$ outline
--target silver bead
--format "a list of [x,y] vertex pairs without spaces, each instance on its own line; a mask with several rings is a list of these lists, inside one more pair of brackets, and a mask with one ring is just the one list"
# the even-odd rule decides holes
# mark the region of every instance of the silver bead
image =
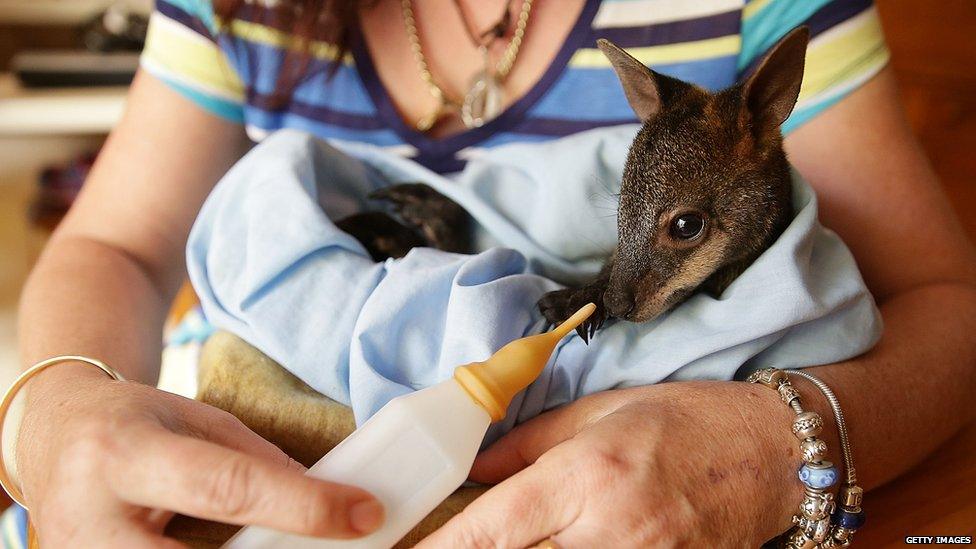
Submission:
[[822,460],[826,456],[827,450],[827,444],[823,440],[815,438],[801,441],[800,446],[800,450],[802,455],[802,459],[807,462],[817,462]]
[[797,528],[788,536],[786,547],[790,549],[815,549],[818,545],[816,541],[807,537],[801,529]]
[[843,527],[838,526],[833,529],[832,538],[836,544],[841,546],[845,546],[850,543],[854,531]]
[[800,398],[799,392],[789,383],[784,383],[779,385],[777,389],[779,393],[781,399],[785,404],[789,405],[791,401],[795,400]]
[[747,381],[751,383],[759,383],[773,389],[777,389],[781,382],[788,381],[788,375],[784,371],[773,368],[765,368],[754,372],[748,376]]
[[800,506],[801,519],[807,521],[818,521],[827,518],[829,518],[834,509],[833,494],[821,492],[817,490],[807,489],[805,491],[804,498]]
[[818,549],[833,549],[836,545],[834,540],[830,536],[824,540],[818,545]]
[[859,486],[853,486],[845,485],[840,490],[838,498],[838,502],[845,507],[853,509],[859,509],[863,499],[863,489]]
[[800,440],[817,436],[821,433],[824,425],[823,420],[820,415],[815,412],[804,412],[796,416],[792,425],[792,432]]
[[814,521],[805,521],[805,524],[801,522],[801,527],[803,527],[805,536],[819,544],[829,538],[831,531],[830,520],[829,516],[822,519]]

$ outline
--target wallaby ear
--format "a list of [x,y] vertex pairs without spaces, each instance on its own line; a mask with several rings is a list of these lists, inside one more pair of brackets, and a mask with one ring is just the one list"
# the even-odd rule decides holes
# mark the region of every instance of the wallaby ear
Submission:
[[613,43],[605,39],[599,39],[596,44],[610,61],[621,83],[629,104],[637,115],[640,120],[646,122],[658,114],[662,106],[661,96],[653,72],[641,62]]
[[743,93],[746,105],[752,117],[754,126],[763,130],[777,129],[790,115],[796,103],[800,89],[804,70],[806,50],[809,39],[809,29],[803,25],[791,31],[774,46],[744,84]]

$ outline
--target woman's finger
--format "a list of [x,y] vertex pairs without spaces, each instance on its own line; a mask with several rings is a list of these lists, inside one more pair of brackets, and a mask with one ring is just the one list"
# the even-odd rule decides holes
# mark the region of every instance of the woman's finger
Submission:
[[489,490],[419,544],[417,548],[462,547],[529,547],[570,526],[581,513],[585,497],[580,493],[573,493],[577,486],[566,482],[566,477],[556,468],[538,464],[519,473]]
[[314,479],[282,465],[193,438],[155,431],[142,437],[137,459],[117,471],[118,477],[111,483],[123,499],[144,506],[167,509],[191,516],[235,524],[254,524],[306,535],[341,538],[357,537],[374,530],[382,523],[382,506],[368,493],[360,489]]

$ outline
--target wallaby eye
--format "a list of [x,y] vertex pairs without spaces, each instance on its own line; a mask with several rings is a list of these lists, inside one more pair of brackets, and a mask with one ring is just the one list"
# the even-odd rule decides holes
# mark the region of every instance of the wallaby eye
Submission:
[[686,213],[674,218],[671,223],[669,231],[672,237],[678,240],[690,241],[699,237],[705,229],[705,221],[703,217],[696,213]]

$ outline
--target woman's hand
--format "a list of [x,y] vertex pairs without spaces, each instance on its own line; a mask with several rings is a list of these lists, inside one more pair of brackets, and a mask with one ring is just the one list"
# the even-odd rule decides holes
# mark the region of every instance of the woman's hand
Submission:
[[162,537],[162,530],[174,512],[234,524],[258,524],[296,533],[326,537],[351,538],[373,530],[382,522],[382,506],[365,491],[305,477],[304,468],[224,411],[136,383],[112,381],[96,369],[67,364],[40,375],[28,387],[28,405],[20,435],[17,460],[20,479],[40,541],[47,547],[181,547],[178,542]]
[[790,429],[791,413],[772,390],[746,383],[696,382],[666,384],[595,394],[542,415],[518,427],[480,455],[470,478],[482,482],[501,482],[424,541],[423,547],[527,547],[550,538],[560,547],[661,547],[670,546],[709,547],[756,547],[790,527],[790,517],[802,498],[802,489],[795,473],[801,459]]

